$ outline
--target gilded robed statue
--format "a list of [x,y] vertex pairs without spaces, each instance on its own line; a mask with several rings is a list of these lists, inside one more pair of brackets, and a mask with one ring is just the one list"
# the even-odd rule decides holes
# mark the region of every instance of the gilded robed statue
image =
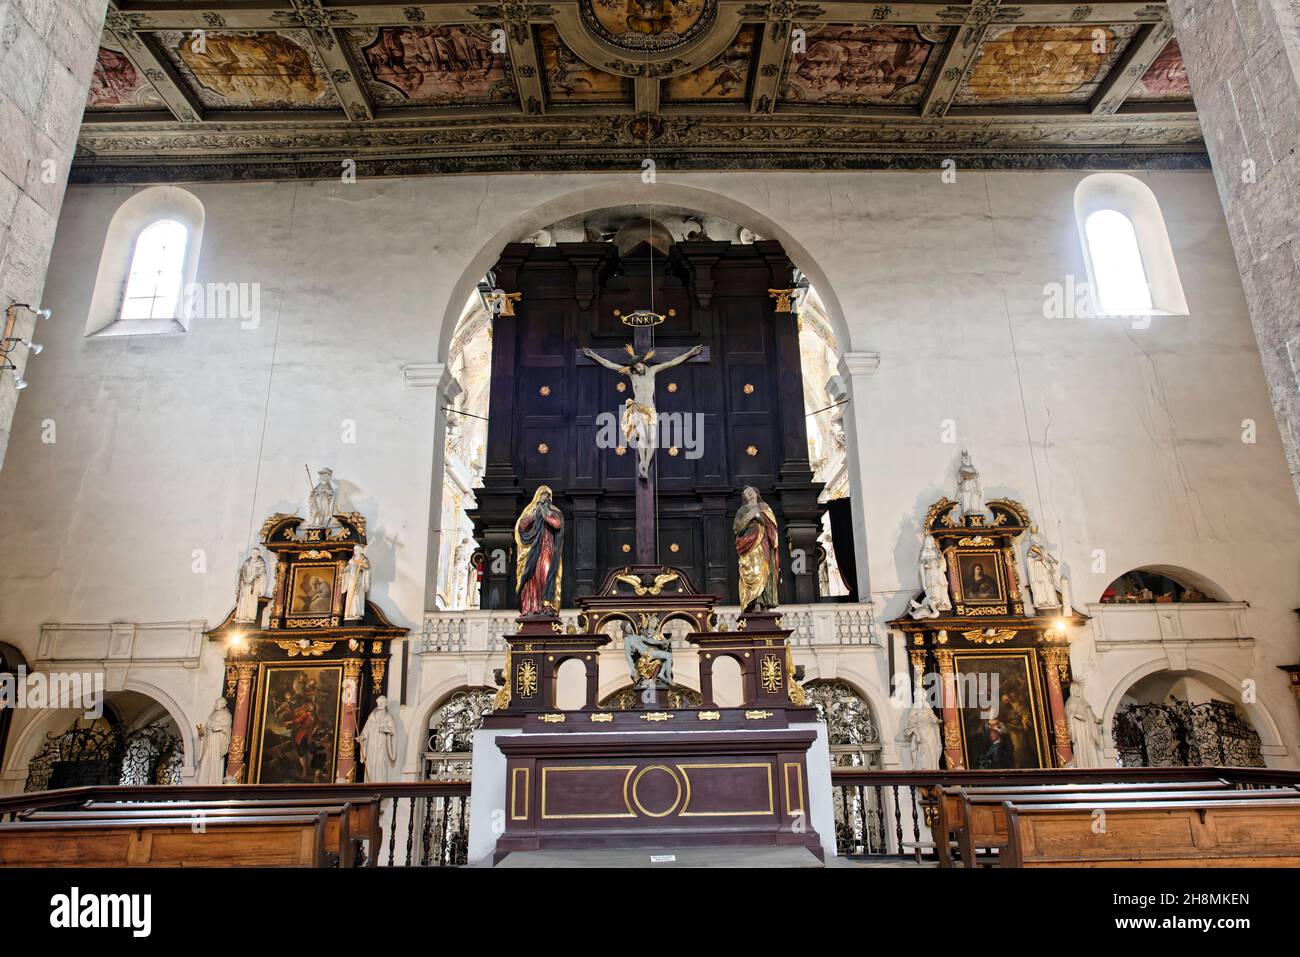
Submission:
[[738,557],[740,604],[742,611],[762,611],[776,607],[780,572],[777,524],[774,513],[761,498],[756,488],[749,486],[742,491],[742,504],[736,515],[733,526]]
[[543,485],[539,487],[528,505],[517,520],[514,531],[516,550],[516,586],[522,615],[559,613],[562,573],[563,515],[553,503],[551,487]]

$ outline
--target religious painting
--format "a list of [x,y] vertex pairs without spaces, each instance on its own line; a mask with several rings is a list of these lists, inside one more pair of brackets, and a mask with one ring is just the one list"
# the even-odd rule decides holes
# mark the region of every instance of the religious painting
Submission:
[[1051,767],[1041,688],[1034,651],[954,652],[959,714],[965,765],[969,769],[998,769]]
[[544,24],[538,29],[539,57],[543,72],[543,83],[548,101],[581,103],[631,102],[630,80],[591,67],[565,44],[554,27]]
[[713,20],[717,7],[716,0],[580,0],[579,6],[584,24],[600,39],[624,50],[669,50],[680,46],[699,36]]
[[302,564],[292,565],[288,614],[295,617],[306,616],[327,616],[331,614],[336,586],[337,564]]
[[994,550],[953,550],[950,561],[955,565],[959,599],[966,604],[1003,604],[1006,600],[1001,571],[1000,555]]
[[1028,104],[1041,102],[1082,103],[1090,99],[1135,32],[1136,24],[1101,26],[1019,26],[990,29],[982,43],[974,65],[954,101],[962,105],[995,103]]
[[347,40],[376,82],[367,86],[378,101],[391,104],[422,104],[444,106],[514,102],[517,98],[516,88],[504,53],[494,52],[491,32],[487,26],[446,25],[442,26],[391,27],[374,30],[355,29],[347,31]]
[[98,52],[85,107],[92,110],[125,110],[129,109],[156,110],[166,109],[164,101],[154,88],[135,68],[129,59],[121,52],[101,47]]
[[688,73],[669,78],[665,83],[664,95],[665,101],[682,102],[700,102],[741,101],[746,100],[752,67],[753,55],[757,47],[758,29],[752,26],[744,26],[730,46],[706,65]]
[[791,57],[780,91],[780,100],[788,102],[843,104],[905,105],[917,103],[937,61],[938,43],[911,26],[831,26],[808,36],[806,50]]
[[262,666],[258,715],[252,752],[253,760],[250,781],[254,783],[314,784],[333,783],[336,771],[342,684],[342,666],[322,664],[309,666],[267,664]]
[[270,109],[281,110],[338,107],[338,99],[309,38],[301,32],[209,31],[164,31],[154,35],[177,69],[194,85],[196,93],[205,106],[220,109]]
[[1177,39],[1175,39],[1170,41],[1152,62],[1130,95],[1131,100],[1191,100],[1190,84]]

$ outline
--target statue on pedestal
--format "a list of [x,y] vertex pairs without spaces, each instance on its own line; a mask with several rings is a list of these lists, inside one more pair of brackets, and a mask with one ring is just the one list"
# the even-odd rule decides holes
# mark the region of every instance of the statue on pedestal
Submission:
[[938,617],[940,612],[951,610],[946,566],[942,555],[933,536],[927,534],[919,559],[919,575],[924,594],[923,600],[919,602],[912,600],[910,614],[913,619],[922,619]]
[[354,545],[353,554],[344,572],[343,583],[343,590],[345,594],[344,621],[359,621],[364,618],[366,609],[366,600],[370,583],[370,562],[362,545]]
[[739,602],[742,612],[770,610],[778,605],[778,588],[780,573],[777,523],[773,512],[760,496],[756,488],[748,486],[742,491],[742,503],[733,523],[739,567]]
[[970,453],[966,450],[962,450],[959,468],[958,495],[961,516],[976,515],[983,515],[985,511],[985,506],[979,474],[973,465]]
[[1031,526],[1025,556],[1032,601],[1036,609],[1051,609],[1060,607],[1061,603],[1057,593],[1056,574],[1059,563],[1048,551],[1037,531],[1037,526]]
[[1077,768],[1105,767],[1103,752],[1103,735],[1101,719],[1096,716],[1085,697],[1083,687],[1084,681],[1083,677],[1074,677],[1071,683],[1070,694],[1065,707],[1065,715],[1068,723],[1073,755],[1071,766]]
[[336,503],[336,490],[332,480],[332,468],[323,468],[318,471],[318,481],[311,490],[308,501],[308,518],[306,528],[328,528],[332,522]]
[[677,366],[702,353],[703,347],[698,345],[674,358],[652,366],[646,363],[655,355],[655,350],[651,349],[639,356],[631,345],[626,345],[629,363],[622,365],[605,358],[590,348],[583,348],[584,355],[606,368],[628,377],[632,385],[633,397],[627,400],[622,418],[622,427],[625,438],[637,448],[639,477],[644,480],[649,480],[649,469],[657,441],[657,416],[655,404],[655,378],[657,373]]
[[226,759],[231,743],[233,720],[223,696],[215,700],[213,709],[205,725],[197,725],[199,745],[195,785],[219,785],[223,783],[226,766]]
[[376,699],[375,707],[357,738],[358,752],[365,769],[366,782],[379,782],[387,779],[389,769],[395,766],[397,758],[395,727],[395,721],[388,709],[388,699],[382,695]]
[[247,624],[260,622],[259,601],[265,594],[268,577],[266,563],[259,549],[254,548],[239,570],[234,621]]
[[657,634],[658,620],[657,616],[650,616],[639,633],[628,620],[623,622],[623,632],[625,655],[629,674],[637,689],[649,687],[668,688],[673,682],[673,659],[670,635]]
[[553,503],[550,486],[539,486],[533,497],[516,522],[514,533],[516,548],[516,586],[522,615],[559,614],[562,576],[563,515]]
[[903,735],[908,744],[914,770],[925,770],[938,769],[941,756],[941,723],[931,707],[920,702],[910,708]]

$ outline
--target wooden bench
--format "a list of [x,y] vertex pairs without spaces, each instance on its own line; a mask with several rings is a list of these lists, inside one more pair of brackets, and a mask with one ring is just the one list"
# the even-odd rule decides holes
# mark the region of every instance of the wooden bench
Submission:
[[189,822],[181,823],[173,816],[154,817],[138,814],[128,821],[98,817],[71,821],[39,820],[0,823],[0,867],[258,867],[328,867],[325,832],[328,815],[322,812],[316,814],[215,816],[204,819],[204,831],[196,833]]
[[986,787],[950,786],[939,788],[937,800],[936,845],[940,867],[951,867],[951,844],[955,842],[959,848],[964,866],[973,866],[973,861],[967,865],[968,849],[964,846],[965,818],[964,799],[966,795],[996,793],[1009,796],[1018,795],[1087,793],[1111,794],[1132,791],[1163,791],[1221,789],[1228,790],[1233,786],[1220,778],[1208,778],[1200,781],[1175,781],[1154,783],[1150,781],[1122,781],[1091,783],[1057,783],[1017,785],[995,784]]
[[[1240,792],[1245,796],[1228,799],[1186,796],[1176,801],[1033,804],[1006,801],[1009,828],[1005,867],[1163,867],[1172,865],[1198,867],[1300,867],[1300,796],[1272,799],[1255,797],[1259,792]],[[1098,811],[1104,812],[1103,827],[1095,829]]]
[[1019,804],[1096,804],[1100,802],[1123,803],[1146,801],[1169,802],[1200,799],[1217,800],[1257,797],[1261,799],[1300,798],[1300,792],[1293,788],[1246,792],[1211,784],[1202,789],[1187,788],[1175,789],[1155,788],[1100,792],[1086,790],[1052,794],[1031,794],[997,791],[971,793],[963,796],[962,807],[964,823],[958,838],[964,867],[975,867],[981,852],[1002,851],[1007,844],[1008,824],[1005,805],[1008,801]]
[[104,800],[88,800],[76,811],[31,811],[20,816],[25,819],[57,819],[53,816],[83,813],[128,815],[133,813],[185,817],[221,815],[317,813],[324,812],[330,816],[326,826],[327,849],[338,855],[340,867],[351,867],[360,851],[368,866],[376,866],[382,837],[380,827],[380,797],[376,795],[341,801],[337,799],[250,799],[153,802],[123,802]]

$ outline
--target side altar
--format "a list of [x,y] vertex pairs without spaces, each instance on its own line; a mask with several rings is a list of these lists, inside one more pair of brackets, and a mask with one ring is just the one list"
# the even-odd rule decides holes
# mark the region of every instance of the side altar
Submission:
[[[579,597],[577,624],[563,626],[545,582],[559,575],[555,554],[546,554],[548,535],[562,535],[563,521],[555,507],[538,496],[520,518],[515,535],[525,551],[517,559],[522,610],[515,633],[504,636],[508,649],[495,707],[474,737],[475,786],[471,798],[470,860],[551,848],[675,847],[705,845],[805,847],[819,858],[835,852],[826,728],[807,704],[790,656],[789,635],[776,608],[776,520],[754,489],[747,489],[736,522],[743,597],[748,553],[751,595],[732,631],[719,626],[715,608],[721,598],[698,592],[685,569],[667,565],[630,565],[610,570],[594,594]],[[637,699],[628,710],[605,710],[598,705],[598,651],[615,639],[609,632],[618,632]],[[702,703],[698,708],[670,706],[674,650],[666,625],[685,622],[685,640],[699,649]],[[585,700],[577,710],[556,708],[559,669],[576,658],[587,674]],[[726,657],[739,667],[743,701],[732,708],[716,704],[712,679],[714,665]],[[530,539],[532,527],[549,529]]]

